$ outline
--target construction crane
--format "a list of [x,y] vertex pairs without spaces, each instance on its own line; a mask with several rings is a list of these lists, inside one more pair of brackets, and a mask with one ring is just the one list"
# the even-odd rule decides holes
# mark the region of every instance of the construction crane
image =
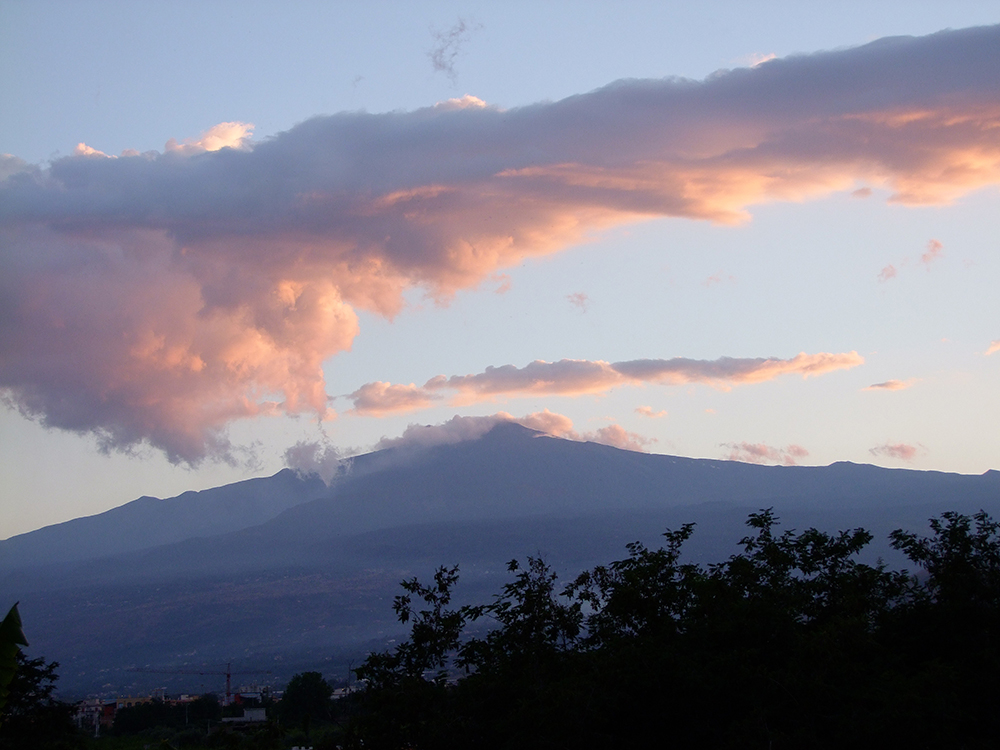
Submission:
[[250,674],[258,675],[261,674],[271,674],[270,670],[242,671],[233,672],[231,668],[231,661],[225,665],[225,671],[213,671],[209,669],[201,670],[175,669],[165,669],[142,667],[131,668],[127,671],[133,672],[167,674],[181,674],[205,676],[225,676],[226,682],[225,705],[231,705],[231,679],[233,675]]

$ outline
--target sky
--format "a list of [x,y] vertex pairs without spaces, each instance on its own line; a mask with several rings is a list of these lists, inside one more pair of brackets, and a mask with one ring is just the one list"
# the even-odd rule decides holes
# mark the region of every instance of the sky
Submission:
[[1000,210],[1000,2],[663,3],[273,2],[0,2],[0,538],[115,507],[143,495],[164,497],[292,468],[329,472],[339,457],[387,446],[465,440],[506,419],[562,437],[651,452],[786,465],[824,465],[837,461],[973,474],[1000,467]]

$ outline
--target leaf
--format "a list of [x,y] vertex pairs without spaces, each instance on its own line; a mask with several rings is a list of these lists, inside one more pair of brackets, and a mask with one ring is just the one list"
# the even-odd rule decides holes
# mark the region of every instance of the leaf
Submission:
[[4,709],[8,694],[8,687],[13,677],[17,667],[17,654],[21,645],[27,646],[28,642],[23,631],[22,623],[17,607],[19,603],[15,603],[0,624],[0,710]]

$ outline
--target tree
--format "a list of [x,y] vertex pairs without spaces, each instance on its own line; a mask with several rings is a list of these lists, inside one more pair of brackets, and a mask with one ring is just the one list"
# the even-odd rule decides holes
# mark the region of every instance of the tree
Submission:
[[299,725],[307,734],[313,723],[329,720],[331,713],[331,697],[334,690],[323,678],[321,673],[312,671],[294,675],[289,682],[280,703],[279,711],[283,721],[290,725]]
[[[890,539],[926,572],[919,576],[857,561],[872,535],[863,529],[836,532],[780,530],[773,511],[750,514],[740,551],[722,562],[705,566],[682,562],[682,545],[694,533],[691,524],[665,534],[666,544],[657,550],[631,543],[628,557],[583,573],[560,593],[554,572],[539,558],[508,565],[514,578],[490,604],[450,609],[458,569],[440,568],[432,585],[407,580],[395,608],[402,622],[413,622],[411,637],[391,652],[372,654],[357,672],[368,684],[359,697],[354,746],[392,750],[403,748],[625,748],[656,745],[723,748],[836,748],[855,745],[931,747],[992,748],[1000,731],[1000,681],[1000,525],[983,512],[971,518],[950,512],[932,520],[929,538],[897,530]],[[490,618],[496,626],[484,635],[464,636],[467,623]],[[410,599],[416,595],[428,605],[417,613]]]
[[8,687],[8,700],[0,721],[0,750],[20,750],[28,748],[59,750],[80,747],[82,739],[78,734],[72,720],[73,705],[57,700],[54,696],[58,662],[46,662],[44,658],[29,659],[19,650],[16,657],[17,669]]

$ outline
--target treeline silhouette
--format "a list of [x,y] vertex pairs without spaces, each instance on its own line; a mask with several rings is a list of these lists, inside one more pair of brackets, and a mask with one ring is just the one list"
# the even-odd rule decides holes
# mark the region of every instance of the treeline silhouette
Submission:
[[[861,528],[837,533],[780,531],[772,511],[750,514],[740,552],[711,566],[685,562],[681,551],[694,525],[666,532],[660,549],[632,543],[625,558],[585,572],[564,586],[541,558],[509,562],[512,579],[488,604],[452,606],[459,568],[440,567],[430,582],[408,579],[393,605],[400,621],[410,625],[409,637],[390,651],[373,653],[354,671],[364,688],[333,702],[333,687],[317,672],[298,673],[289,683],[280,702],[267,704],[268,723],[244,728],[221,725],[222,708],[212,695],[181,707],[155,701],[119,711],[110,737],[86,738],[71,725],[72,707],[52,697],[57,665],[16,652],[16,667],[0,717],[0,748],[150,748],[215,747],[272,750],[298,745],[322,749],[415,750],[569,748],[995,748],[1000,734],[1000,527],[985,511],[970,517],[950,512],[931,520],[929,537],[896,530],[889,539],[915,566],[915,573],[857,561],[872,535]],[[13,641],[24,644],[18,621]]]
[[772,511],[751,514],[741,551],[722,563],[703,566],[682,561],[682,546],[693,532],[692,524],[667,533],[659,550],[631,543],[627,558],[587,571],[563,588],[542,559],[508,564],[514,579],[487,605],[451,607],[458,567],[440,568],[429,583],[408,579],[394,605],[400,621],[411,625],[409,638],[391,651],[372,654],[355,672],[368,686],[346,705],[344,745],[375,750],[474,748],[842,748],[847,747],[994,748],[1000,740],[1000,525],[982,511],[973,517],[948,512],[933,520],[928,538],[897,529],[889,539],[918,568],[916,574],[856,561],[872,535],[863,529],[837,533],[780,531]]

